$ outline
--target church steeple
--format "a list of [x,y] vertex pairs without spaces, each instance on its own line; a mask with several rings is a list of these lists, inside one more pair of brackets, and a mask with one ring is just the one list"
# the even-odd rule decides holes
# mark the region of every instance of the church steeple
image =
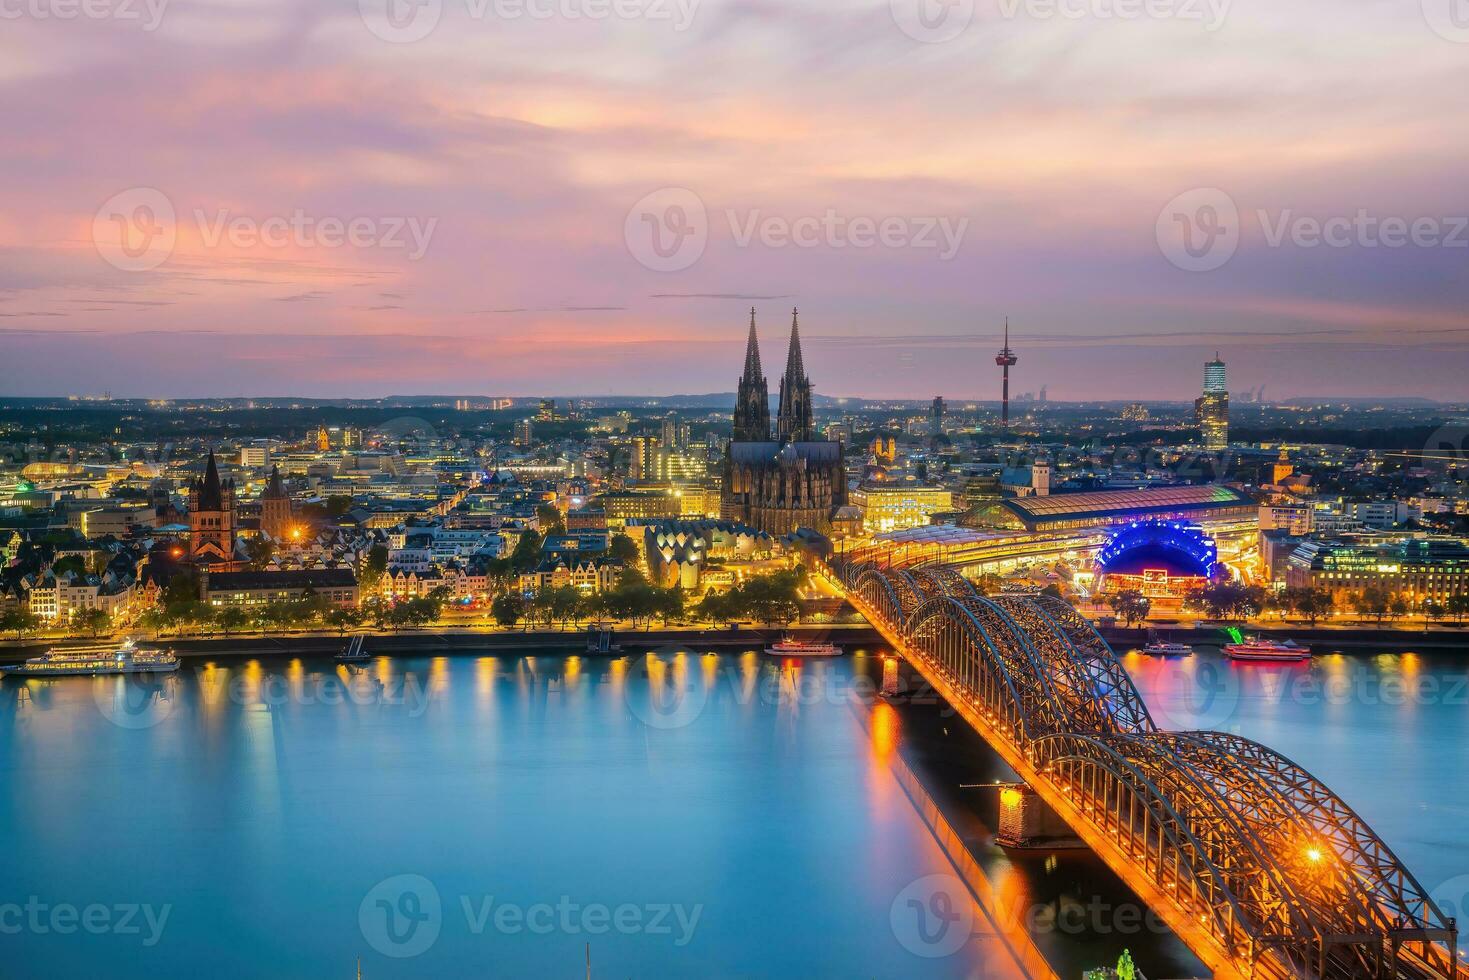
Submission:
[[805,373],[799,333],[799,311],[793,309],[793,320],[785,374],[780,384],[780,401],[777,426],[781,443],[811,441],[813,437],[813,417],[811,383]]
[[770,417],[768,384],[762,369],[756,327],[756,311],[752,307],[744,371],[739,383],[736,402],[733,439],[738,442],[764,442],[770,440]]
[[205,474],[199,486],[197,510],[205,511],[220,511],[224,509],[222,485],[213,450],[211,449],[208,455]]

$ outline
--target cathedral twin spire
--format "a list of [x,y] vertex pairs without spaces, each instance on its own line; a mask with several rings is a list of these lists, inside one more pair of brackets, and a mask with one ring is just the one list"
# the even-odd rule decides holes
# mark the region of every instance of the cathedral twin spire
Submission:
[[[793,310],[792,329],[785,374],[781,380],[776,434],[781,443],[809,441],[813,438],[813,421],[811,383],[805,373],[799,335],[798,311]],[[761,366],[756,328],[756,311],[752,308],[744,374],[740,380],[734,419],[734,440],[738,442],[768,442],[771,436],[768,385]]]

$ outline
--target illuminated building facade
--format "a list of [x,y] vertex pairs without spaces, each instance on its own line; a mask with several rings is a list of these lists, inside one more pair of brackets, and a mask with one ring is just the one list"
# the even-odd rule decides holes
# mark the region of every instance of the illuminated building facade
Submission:
[[734,420],[734,438],[727,448],[724,460],[720,514],[723,519],[741,522],[776,537],[805,528],[828,534],[835,511],[846,503],[846,478],[842,443],[815,440],[812,385],[805,371],[799,335],[798,316],[794,313],[785,374],[781,381],[775,440],[771,439],[767,384],[761,368],[753,312],[744,372],[739,383]]
[[190,555],[192,561],[203,564],[229,564],[235,561],[235,488],[233,480],[221,481],[214,453],[210,451],[204,476],[191,484],[189,495]]
[[897,483],[864,485],[852,492],[852,503],[863,512],[863,529],[870,534],[929,525],[931,515],[952,510],[954,506],[952,491],[927,485]]
[[290,498],[285,489],[277,465],[272,470],[270,478],[260,500],[260,530],[275,541],[283,541],[289,536],[293,522],[292,507]]
[[1227,389],[1226,366],[1216,352],[1216,358],[1205,365],[1203,394],[1195,403],[1196,415],[1205,448],[1211,450],[1222,450],[1227,448],[1229,443],[1229,397]]
[[1128,523],[1117,528],[1097,555],[1096,568],[1101,589],[1112,592],[1135,590],[1150,598],[1180,598],[1208,583],[1219,569],[1217,545],[1198,525],[1180,521],[1147,520]]
[[1286,585],[1296,587],[1306,587],[1329,590],[1340,601],[1369,587],[1377,587],[1407,597],[1416,607],[1429,600],[1441,603],[1454,594],[1469,594],[1469,548],[1457,540],[1410,540],[1391,544],[1369,544],[1349,542],[1308,541],[1300,545],[1286,562]]

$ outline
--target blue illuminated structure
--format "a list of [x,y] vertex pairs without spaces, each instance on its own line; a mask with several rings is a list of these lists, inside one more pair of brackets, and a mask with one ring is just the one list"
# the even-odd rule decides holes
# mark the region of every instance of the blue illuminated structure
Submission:
[[1175,575],[1196,576],[1208,579],[1213,577],[1218,566],[1217,544],[1198,525],[1183,521],[1141,520],[1118,526],[1099,553],[1096,563],[1100,573],[1137,574],[1146,568],[1162,566]]

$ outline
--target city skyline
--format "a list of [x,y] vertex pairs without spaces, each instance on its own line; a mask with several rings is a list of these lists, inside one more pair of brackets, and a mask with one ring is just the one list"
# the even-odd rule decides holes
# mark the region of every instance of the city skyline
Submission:
[[[108,390],[133,395],[382,395],[403,391],[725,391],[745,309],[802,307],[822,391],[850,396],[983,398],[993,389],[985,366],[1010,315],[1024,358],[1013,385],[1064,400],[1126,397],[1145,376],[1163,398],[1191,398],[1199,362],[1222,347],[1241,390],[1265,385],[1278,396],[1456,396],[1469,364],[1462,159],[1469,137],[1444,121],[1463,116],[1465,44],[1416,4],[1346,11],[1314,1],[1281,10],[1232,5],[1219,20],[1049,18],[1021,3],[1018,13],[976,12],[949,37],[917,36],[901,5],[815,3],[795,11],[745,3],[649,4],[646,16],[612,22],[529,16],[494,22],[448,3],[423,38],[386,37],[373,3],[333,9],[289,0],[249,12],[208,3],[160,5],[158,21],[7,19],[4,119],[14,151],[0,168],[9,192],[0,208],[0,355],[9,366],[3,393],[29,395]],[[151,269],[116,251],[116,221],[169,232],[167,254]]]

